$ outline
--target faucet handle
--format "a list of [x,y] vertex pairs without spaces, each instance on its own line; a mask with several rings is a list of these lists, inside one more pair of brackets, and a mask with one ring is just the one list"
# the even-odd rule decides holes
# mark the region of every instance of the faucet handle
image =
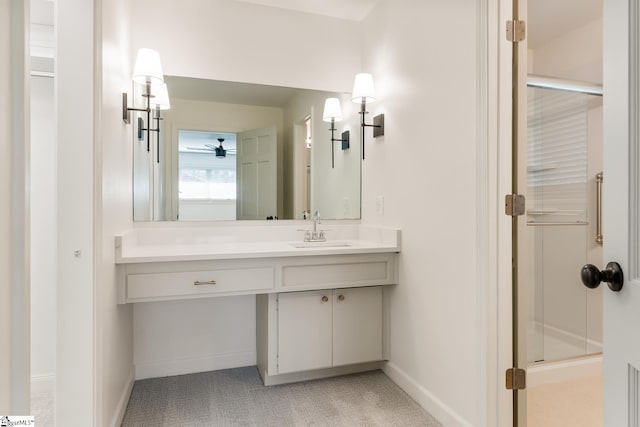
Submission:
[[317,221],[321,220],[320,219],[320,214],[318,210],[316,210],[314,214],[314,215],[313,219]]

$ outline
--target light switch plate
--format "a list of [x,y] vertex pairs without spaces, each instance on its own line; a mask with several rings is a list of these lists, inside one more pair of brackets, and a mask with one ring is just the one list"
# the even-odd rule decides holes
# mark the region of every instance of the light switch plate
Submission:
[[382,216],[384,215],[384,196],[376,196],[376,211],[377,215]]

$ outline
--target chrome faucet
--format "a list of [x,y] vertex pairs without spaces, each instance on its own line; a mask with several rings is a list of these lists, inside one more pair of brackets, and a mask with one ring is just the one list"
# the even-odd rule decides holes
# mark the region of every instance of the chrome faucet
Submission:
[[319,211],[316,210],[313,216],[313,230],[306,230],[304,240],[306,242],[322,242],[326,241],[325,232],[322,230],[318,230],[318,224],[320,224],[320,216]]

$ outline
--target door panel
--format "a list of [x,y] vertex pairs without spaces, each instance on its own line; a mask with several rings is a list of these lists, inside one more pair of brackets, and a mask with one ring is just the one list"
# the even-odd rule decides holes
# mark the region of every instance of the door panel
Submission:
[[278,296],[278,374],[332,367],[332,309],[331,290],[321,291],[282,293]]
[[237,187],[237,219],[248,220],[263,220],[270,216],[277,216],[277,136],[275,127],[251,130],[237,134],[237,175],[239,181]]
[[380,360],[382,359],[382,287],[369,287],[367,288],[337,289],[333,291],[333,365],[338,366]]
[[632,0],[606,0],[604,4],[604,118],[604,173],[607,190],[603,196],[604,261],[617,261],[621,266],[625,275],[624,285],[620,292],[604,291],[603,325],[604,345],[603,363],[604,381],[604,426],[639,426],[638,373],[640,366],[640,344],[635,329],[640,323],[640,247],[640,185],[638,173],[640,164],[640,117],[640,63],[640,10],[637,2]]

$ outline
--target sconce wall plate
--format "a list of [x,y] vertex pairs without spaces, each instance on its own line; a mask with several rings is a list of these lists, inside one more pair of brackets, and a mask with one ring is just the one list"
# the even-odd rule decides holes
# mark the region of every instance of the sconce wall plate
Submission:
[[138,117],[137,122],[137,134],[138,138],[140,141],[144,140],[144,130],[145,132],[144,123],[144,119],[143,121],[142,117]]
[[373,137],[376,138],[384,135],[384,114],[376,115],[373,119]]
[[127,94],[125,91],[123,94],[122,92],[122,116],[124,123],[129,124],[130,124],[130,111],[128,107],[128,103]]
[[342,132],[341,136],[342,146],[341,145],[342,150],[346,150],[350,148],[349,141],[350,143],[350,131],[348,130],[343,132]]

